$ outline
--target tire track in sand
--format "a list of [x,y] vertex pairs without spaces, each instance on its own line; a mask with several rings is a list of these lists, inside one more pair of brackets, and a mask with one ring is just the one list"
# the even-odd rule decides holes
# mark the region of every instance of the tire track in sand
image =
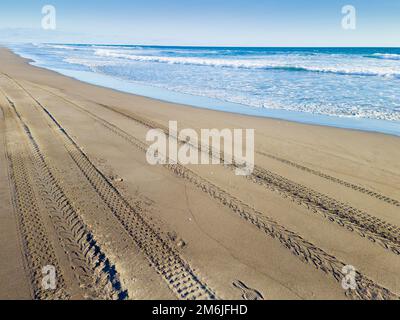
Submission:
[[[256,227],[267,235],[279,241],[285,248],[289,250],[302,261],[325,273],[340,284],[345,275],[342,271],[346,264],[314,245],[297,234],[280,225],[271,218],[256,210],[211,182],[201,177],[189,169],[178,164],[176,165],[165,165],[163,166],[179,177],[184,179],[190,182],[215,200],[226,206],[242,218]],[[354,291],[350,289],[345,291],[346,296],[352,299],[381,300],[399,300],[398,296],[357,271],[356,278],[357,287]],[[87,114],[106,128],[113,132],[143,152],[147,151],[148,146],[144,143],[112,124],[74,103],[71,103],[79,110]],[[56,125],[59,129],[78,150],[84,159],[90,162],[84,153],[80,150],[67,133],[51,114],[39,101],[29,94]],[[89,162],[86,166],[91,167],[88,172],[97,171]]]
[[[21,139],[17,139],[18,125],[11,120],[8,110],[3,111],[6,121],[7,130],[6,139],[6,157],[8,161],[9,170],[9,184],[12,192],[12,200],[18,223],[18,227],[22,245],[25,267],[30,281],[33,299],[43,300],[64,299],[68,299],[70,295],[67,289],[61,267],[45,228],[40,213],[39,202],[33,189],[33,183],[31,174],[33,170],[30,168],[30,164],[26,161],[28,157],[26,147]],[[57,280],[55,290],[46,290],[42,285],[43,274],[42,273],[42,268],[50,265],[55,268]],[[12,130],[12,136],[9,135]]]
[[[400,255],[400,227],[396,226],[363,211],[341,202],[333,198],[288,179],[282,176],[265,169],[259,166],[255,166],[254,171],[251,175],[246,178],[253,182],[279,194],[284,198],[290,200],[298,205],[302,206],[314,213],[320,214],[329,221],[335,223],[340,226],[351,232],[356,232],[359,236],[379,245],[383,248],[390,251],[396,255]],[[96,103],[104,108],[111,110],[150,129],[160,129],[169,136],[169,129],[154,122],[138,116],[124,113],[113,107],[102,104]],[[81,106],[76,103],[40,86],[33,85],[61,99],[93,117],[94,116],[104,125],[106,121],[94,115]],[[191,146],[199,150],[208,150],[209,155],[223,161],[223,158],[219,151],[208,148],[200,143],[196,145],[191,144]],[[238,169],[237,165],[225,165],[233,170]],[[385,195],[380,197],[385,200]],[[109,121],[106,126],[110,126]]]
[[12,81],[30,97],[32,98],[39,111],[44,113],[50,125],[61,138],[67,151],[75,163],[104,202],[121,223],[156,270],[167,283],[169,287],[176,295],[179,299],[216,299],[217,297],[213,290],[206,285],[174,248],[173,248],[164,240],[160,236],[145,219],[141,216],[140,212],[133,207],[128,202],[111,183],[94,165],[75,142],[67,133],[64,129],[43,105],[38,101],[21,85],[15,80],[7,76]]
[[[400,207],[400,201],[394,199],[382,194],[368,189],[362,186],[357,185],[324,173],[320,171],[312,169],[294,162],[274,155],[259,151],[256,151],[256,153],[280,162],[298,169],[320,177],[330,181],[341,185],[364,194],[377,199],[391,205],[398,207]],[[149,120],[139,116],[135,115],[127,114],[121,111],[114,107],[96,102],[94,103],[106,109],[112,110],[112,111],[143,125],[150,129],[160,128],[164,133],[169,134],[169,129],[161,125]],[[49,90],[37,85],[34,86],[38,87],[62,99],[68,100],[63,97]],[[210,150],[210,154],[212,157],[212,152],[215,152],[215,154],[219,154],[219,152],[214,150]],[[196,146],[190,145],[198,149],[199,149],[203,146],[200,144]],[[221,161],[221,156],[218,156]],[[180,141],[183,142],[187,141]]]
[[6,96],[8,102],[16,115],[29,142],[30,146],[30,157],[34,170],[32,175],[34,184],[39,188],[49,215],[52,222],[56,230],[60,243],[68,257],[75,276],[81,288],[84,292],[85,298],[96,299],[123,299],[127,297],[128,293],[122,289],[118,274],[114,267],[98,245],[90,231],[79,216],[72,206],[70,201],[65,195],[47,164],[45,156],[41,151],[26,123],[24,122],[16,108],[15,104]]
[[300,170],[320,177],[330,181],[341,185],[369,196],[375,198],[384,202],[395,206],[400,208],[400,201],[389,197],[379,193],[375,191],[370,190],[364,187],[332,176],[322,172],[322,171],[315,170],[300,164],[271,154],[259,151],[256,151],[256,153],[269,158],[285,164]]

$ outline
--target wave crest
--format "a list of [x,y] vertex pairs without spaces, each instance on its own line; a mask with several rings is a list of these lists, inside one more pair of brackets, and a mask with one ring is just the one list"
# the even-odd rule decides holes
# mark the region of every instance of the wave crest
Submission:
[[389,60],[400,60],[400,54],[393,54],[375,53],[370,56],[370,57],[378,59]]
[[371,66],[367,67],[357,66],[340,67],[334,66],[311,66],[296,64],[292,64],[278,61],[254,60],[226,59],[207,58],[187,57],[145,56],[125,53],[104,49],[98,49],[94,51],[96,56],[104,57],[108,57],[133,61],[144,62],[151,62],[173,64],[193,65],[202,66],[253,69],[270,69],[277,70],[328,73],[347,75],[371,76],[400,77],[400,68],[396,69],[384,68],[377,66]]

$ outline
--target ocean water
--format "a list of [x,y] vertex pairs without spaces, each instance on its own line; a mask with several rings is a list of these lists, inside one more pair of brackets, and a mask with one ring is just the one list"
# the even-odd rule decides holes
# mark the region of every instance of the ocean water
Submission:
[[391,134],[400,135],[400,48],[239,48],[130,46],[104,45],[38,44],[19,44],[10,46],[16,53],[33,60],[36,65],[48,68],[85,81],[159,99],[190,104],[195,106],[262,116],[267,116],[302,122],[382,132]]

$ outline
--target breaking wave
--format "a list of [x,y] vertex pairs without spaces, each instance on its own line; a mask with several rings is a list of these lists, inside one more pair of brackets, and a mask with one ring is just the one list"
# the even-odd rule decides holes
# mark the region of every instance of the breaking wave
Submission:
[[396,68],[373,66],[366,67],[364,66],[343,67],[339,66],[319,66],[292,64],[279,61],[275,61],[263,59],[248,60],[240,59],[221,59],[209,58],[187,57],[148,56],[125,53],[119,51],[104,49],[97,49],[95,52],[95,56],[122,59],[140,62],[151,62],[173,64],[219,67],[253,69],[272,69],[290,71],[301,71],[325,73],[330,73],[346,75],[371,76],[400,77],[400,66]]

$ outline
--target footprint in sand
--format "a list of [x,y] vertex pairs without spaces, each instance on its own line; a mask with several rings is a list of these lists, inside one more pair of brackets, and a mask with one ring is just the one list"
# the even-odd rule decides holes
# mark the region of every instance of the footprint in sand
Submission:
[[237,288],[242,291],[242,298],[245,300],[264,300],[264,299],[261,293],[254,289],[247,287],[243,282],[239,280],[236,280],[232,283],[235,288]]

